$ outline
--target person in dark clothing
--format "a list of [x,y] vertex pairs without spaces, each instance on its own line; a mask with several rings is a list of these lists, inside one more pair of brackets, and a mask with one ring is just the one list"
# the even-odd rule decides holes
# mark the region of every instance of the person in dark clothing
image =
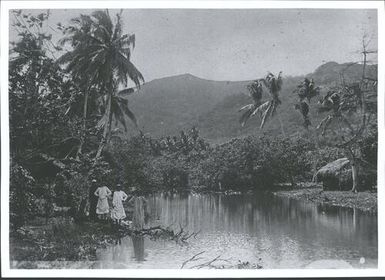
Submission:
[[91,182],[91,186],[89,190],[89,206],[90,204],[89,211],[89,215],[91,220],[96,220],[96,211],[97,203],[98,199],[94,194],[98,187],[97,185],[97,181],[98,180],[94,179]]

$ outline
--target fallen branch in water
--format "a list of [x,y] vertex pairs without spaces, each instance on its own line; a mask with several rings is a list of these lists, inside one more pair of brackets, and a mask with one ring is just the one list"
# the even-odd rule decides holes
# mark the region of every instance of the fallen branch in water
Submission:
[[[153,240],[161,239],[174,241],[179,245],[185,245],[188,241],[196,236],[200,232],[189,232],[185,229],[178,229],[177,232],[173,231],[170,226],[165,228],[160,225],[139,230],[134,228],[131,224],[112,225],[106,222],[85,222],[82,224],[76,224],[63,217],[55,218],[51,218],[48,225],[35,225],[25,226],[16,230],[10,231],[10,246],[12,261],[25,261],[29,262],[46,261],[92,261],[96,260],[96,252],[98,248],[105,248],[113,244],[121,244],[122,239],[126,236],[145,236]],[[33,263],[33,268],[37,265]]]
[[161,226],[156,226],[148,228],[138,229],[134,229],[128,225],[120,225],[117,230],[120,237],[131,235],[143,236],[145,235],[149,236],[151,240],[164,239],[174,241],[179,244],[186,244],[189,238],[193,237],[195,238],[200,231],[191,233],[187,231],[185,231],[181,225],[179,232],[174,232],[174,230],[169,226],[165,228]]
[[195,268],[199,269],[207,267],[208,268],[225,268],[224,265],[218,265],[220,266],[214,265],[213,264],[214,262],[219,261],[230,262],[226,259],[220,259],[221,254],[220,256],[219,254],[218,256],[211,260],[207,262],[197,265],[190,267],[191,269]]
[[183,263],[181,267],[181,270],[188,262],[195,261],[200,259],[202,258],[195,258],[198,256],[204,253],[206,251],[203,251],[195,255],[189,259],[184,262]]
[[[190,267],[187,268],[190,269],[199,269],[203,268],[216,269],[259,269],[263,268],[262,265],[258,264],[254,264],[247,261],[248,262],[243,262],[239,260],[237,264],[231,264],[231,263],[228,259],[224,259],[220,258],[221,256],[220,254],[213,259],[200,264],[194,265]],[[183,262],[181,268],[185,268],[186,264],[190,262],[196,261],[202,259],[202,257],[196,258],[206,252],[204,251],[201,252],[197,254],[196,254],[189,259]],[[223,263],[215,264],[215,263],[217,262],[221,262]],[[261,260],[261,258],[259,258],[259,263]],[[223,264],[224,261],[227,264]]]

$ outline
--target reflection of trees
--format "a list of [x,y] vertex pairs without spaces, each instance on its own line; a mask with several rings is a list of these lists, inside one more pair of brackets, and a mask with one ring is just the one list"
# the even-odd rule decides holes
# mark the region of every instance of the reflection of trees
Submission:
[[294,240],[298,243],[289,245],[298,247],[295,251],[302,251],[301,246],[305,250],[309,250],[308,244],[316,243],[321,247],[334,249],[338,246],[349,249],[354,244],[358,245],[357,249],[366,251],[370,248],[377,248],[377,222],[375,216],[356,210],[346,209],[340,207],[320,206],[307,202],[277,197],[268,194],[227,196],[223,195],[191,195],[183,198],[175,194],[171,196],[157,196],[152,205],[157,216],[162,224],[177,226],[181,225],[192,231],[202,230],[208,232],[221,231],[235,233],[246,233],[252,236],[266,236],[270,239],[275,240],[274,245],[276,252],[280,251],[278,247],[287,246],[286,240]]

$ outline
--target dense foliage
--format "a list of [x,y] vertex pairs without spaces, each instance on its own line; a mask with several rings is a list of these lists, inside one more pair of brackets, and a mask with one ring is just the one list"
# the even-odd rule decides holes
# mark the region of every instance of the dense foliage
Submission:
[[[78,215],[80,205],[85,203],[91,178],[96,178],[102,183],[110,183],[107,179],[111,170],[108,162],[98,158],[113,136],[111,123],[113,119],[121,122],[123,113],[135,121],[134,116],[127,106],[127,100],[116,94],[131,94],[133,89],[116,90],[120,84],[127,84],[131,78],[137,86],[143,78],[140,73],[130,61],[130,53],[135,42],[135,36],[123,34],[119,13],[115,24],[107,11],[98,11],[89,16],[81,16],[82,22],[75,18],[68,27],[58,24],[56,32],[63,32],[65,42],[72,42],[72,51],[67,50],[58,60],[56,56],[58,52],[63,52],[63,48],[54,44],[48,30],[53,28],[48,24],[49,11],[38,15],[26,14],[19,10],[13,10],[11,14],[18,37],[16,42],[10,42],[9,82],[11,162],[10,200],[12,221],[16,227],[21,225],[32,215],[50,215],[56,206],[69,206],[73,214]],[[106,56],[105,49],[97,45],[90,53],[91,43],[96,44],[95,40],[107,40],[112,39],[107,55],[112,53],[113,57]],[[83,82],[92,76],[97,82],[91,79],[90,83]],[[91,63],[97,58],[99,67]],[[123,56],[117,62],[116,55]],[[104,64],[99,60],[104,58]]]
[[[289,183],[294,186],[298,181],[311,180],[313,175],[313,162],[316,157],[322,157],[317,168],[335,157],[337,152],[330,148],[324,148],[321,153],[312,142],[300,137],[282,137],[272,138],[267,136],[259,137],[250,136],[242,139],[234,139],[224,144],[214,146],[207,144],[194,146],[192,138],[188,137],[188,146],[195,147],[186,150],[186,146],[182,145],[175,149],[162,146],[162,139],[134,137],[130,140],[111,147],[109,151],[111,164],[116,171],[114,175],[117,181],[122,180],[127,188],[132,187],[145,191],[202,189],[210,191],[224,191],[229,190],[250,191],[265,190],[282,183]],[[150,148],[157,144],[153,143],[159,143],[159,151]],[[178,140],[182,138],[174,137]]]
[[[10,186],[10,211],[12,225],[17,228],[34,216],[50,217],[58,207],[69,207],[71,215],[78,217],[85,212],[91,178],[112,188],[120,182],[124,189],[145,192],[154,191],[202,189],[210,191],[248,191],[267,190],[285,182],[293,186],[298,182],[312,180],[315,171],[327,163],[345,155],[346,147],[335,145],[343,133],[331,133],[320,139],[314,131],[315,124],[324,117],[324,127],[328,126],[330,118],[337,117],[343,123],[348,118],[357,120],[349,104],[365,104],[366,113],[376,116],[376,91],[372,90],[367,94],[373,99],[360,103],[354,87],[332,88],[323,98],[322,105],[329,108],[321,112],[311,109],[310,99],[319,93],[312,80],[307,79],[298,87],[299,78],[284,78],[269,73],[264,79],[257,80],[247,86],[246,82],[227,83],[199,80],[189,74],[174,79],[174,85],[163,87],[161,81],[153,81],[149,88],[163,99],[158,101],[153,94],[131,103],[148,118],[152,118],[152,127],[146,125],[144,130],[149,131],[155,126],[171,134],[162,138],[133,129],[128,135],[128,118],[138,129],[137,118],[128,106],[131,94],[137,91],[144,79],[130,60],[135,43],[134,34],[123,34],[121,12],[112,18],[107,11],[99,11],[73,19],[68,27],[58,24],[57,29],[64,34],[60,46],[55,45],[47,32],[49,12],[33,15],[16,10],[11,13],[19,39],[10,45],[9,81],[11,181]],[[361,178],[361,184],[370,187],[376,185],[377,147],[377,123],[368,117],[364,131],[348,147],[360,161],[360,166],[368,171]],[[169,130],[155,113],[162,105],[178,109],[178,118],[168,112],[162,112],[180,124]],[[203,133],[216,137],[254,135],[230,140],[219,145],[210,144],[193,125],[198,121],[205,127]],[[244,93],[234,94],[240,88],[247,88],[254,102],[244,107],[248,111],[240,118],[245,130],[237,122],[237,110],[249,100]],[[295,112],[294,105],[299,96],[298,106],[304,122],[302,127],[300,115]],[[344,98],[341,106],[334,106],[338,93]],[[253,114],[260,116],[259,120],[246,122]],[[262,89],[268,93],[268,100],[262,100]],[[184,100],[180,106],[173,93]],[[219,88],[217,96],[212,97],[213,88]],[[223,91],[232,92],[224,98]],[[181,132],[172,136],[176,128]],[[131,80],[135,88],[128,87]],[[189,87],[197,92],[191,93]],[[282,118],[275,117],[278,112]]]

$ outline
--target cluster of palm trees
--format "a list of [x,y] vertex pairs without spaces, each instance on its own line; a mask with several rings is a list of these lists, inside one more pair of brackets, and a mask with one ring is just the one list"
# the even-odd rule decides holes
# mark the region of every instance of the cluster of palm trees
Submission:
[[[261,79],[256,80],[247,86],[247,88],[254,102],[242,107],[239,111],[245,110],[240,119],[241,125],[244,126],[248,119],[254,115],[258,115],[261,117],[261,121],[260,128],[263,128],[268,118],[274,116],[281,101],[280,102],[279,96],[282,86],[282,72],[279,72],[277,78],[273,73],[268,73],[266,77]],[[263,103],[261,101],[264,88],[267,89],[270,96],[269,100]]]
[[[108,10],[103,11],[96,11],[89,15],[82,15],[71,20],[70,25],[63,30],[65,36],[58,42],[63,46],[68,45],[71,49],[58,59],[58,63],[64,65],[66,69],[79,83],[79,87],[84,97],[81,142],[78,148],[77,155],[81,154],[86,137],[87,123],[89,116],[89,101],[92,97],[98,106],[100,117],[96,127],[104,132],[95,156],[95,161],[100,158],[102,151],[109,142],[112,134],[112,121],[120,122],[127,131],[126,116],[137,126],[135,115],[128,107],[127,96],[135,92],[144,81],[143,76],[131,61],[131,54],[135,46],[135,34],[123,34],[122,23],[122,10],[116,15],[116,19],[112,20]],[[134,87],[128,87],[130,81],[134,83]]]

